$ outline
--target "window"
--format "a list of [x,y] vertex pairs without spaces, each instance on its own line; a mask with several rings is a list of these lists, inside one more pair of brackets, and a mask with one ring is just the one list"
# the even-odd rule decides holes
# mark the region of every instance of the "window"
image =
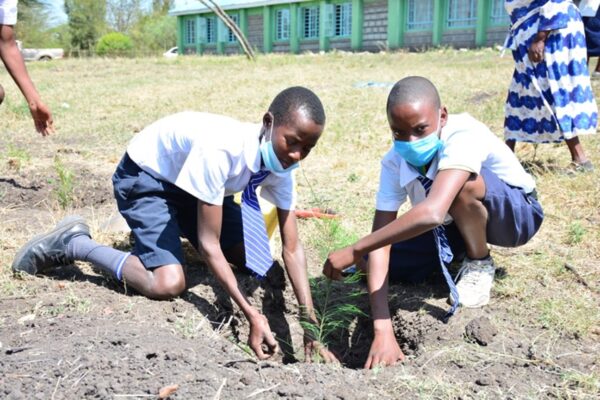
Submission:
[[275,22],[275,40],[288,40],[290,33],[290,9],[280,9],[276,11]]
[[433,0],[408,0],[407,21],[407,30],[431,30],[433,26]]
[[207,18],[206,19],[206,43],[215,43],[216,41],[216,25],[217,27],[216,18],[214,17],[209,17]]
[[447,27],[457,27],[463,28],[476,26],[476,11],[477,7],[476,0],[449,0],[448,5],[448,14]]
[[[234,33],[231,29],[228,28],[227,31],[227,40],[229,43],[233,43],[237,41],[237,39]],[[239,15],[237,14],[234,14],[230,15],[231,20],[234,22],[236,26],[239,26]]]
[[342,4],[338,4],[334,6],[334,36],[351,36],[352,20],[352,7],[351,3],[344,3]]
[[319,34],[319,8],[317,7],[302,8],[302,28],[303,38],[309,39],[318,38]]
[[196,23],[195,19],[187,19],[185,25],[185,44],[187,45],[191,45],[196,43]]
[[506,25],[510,24],[510,19],[504,7],[504,0],[493,0],[492,5],[490,18],[490,22],[495,25]]

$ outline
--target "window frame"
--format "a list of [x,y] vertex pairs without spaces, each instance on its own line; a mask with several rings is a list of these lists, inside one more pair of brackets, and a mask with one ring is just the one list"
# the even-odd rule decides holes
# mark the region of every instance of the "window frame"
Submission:
[[[331,37],[338,38],[346,38],[351,37],[352,33],[352,2],[348,1],[333,4],[333,25],[330,29],[332,34]],[[343,20],[344,14],[344,10],[346,10],[346,21]],[[344,31],[347,29],[347,32]]]
[[[449,0],[445,11],[446,15],[445,22],[445,28],[450,29],[475,29],[477,25],[477,0]],[[451,11],[452,5],[458,2],[470,2],[470,11],[472,14],[472,16],[467,18],[455,18],[451,20]],[[457,5],[460,6],[460,3]]]
[[[304,6],[300,8],[301,24],[300,26],[301,30],[301,38],[304,40],[318,40],[320,35],[320,7],[317,5],[307,5],[309,6]],[[310,11],[315,14],[314,29],[314,36],[306,36],[307,29],[306,12]]]
[[[226,26],[225,26],[227,34],[226,37],[227,35],[225,42],[228,44],[234,44],[238,43],[238,41],[233,31],[233,30]],[[234,21],[235,25],[239,28],[240,14],[238,13],[227,14]]]
[[[418,20],[410,21],[411,13],[411,5],[417,7],[417,1],[422,5],[425,0],[407,0],[406,17],[405,26],[406,32],[425,32],[433,30],[434,22],[434,0],[428,0],[429,4],[430,20]],[[416,8],[413,16],[417,16]]]
[[195,17],[193,18],[186,18],[184,28],[184,46],[192,46],[196,45],[197,41],[197,21]]
[[[510,18],[504,6],[504,0],[492,0],[489,12],[490,13],[489,18],[489,22],[490,26],[510,26],[511,23]],[[501,15],[496,14],[500,13]]]
[[[286,42],[290,40],[291,36],[291,11],[289,7],[287,8],[282,7],[274,9],[275,16],[274,21],[274,42]],[[287,14],[287,26],[284,27],[283,21],[280,25],[280,15],[285,15],[283,14]],[[286,33],[286,36],[280,36],[280,32]]]

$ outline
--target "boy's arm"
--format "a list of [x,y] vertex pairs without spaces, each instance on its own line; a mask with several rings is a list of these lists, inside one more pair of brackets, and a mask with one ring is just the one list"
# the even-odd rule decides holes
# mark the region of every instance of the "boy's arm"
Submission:
[[[277,343],[273,336],[266,318],[255,309],[241,292],[234,274],[224,256],[219,243],[222,220],[222,207],[198,200],[198,238],[199,248],[206,260],[207,264],[222,286],[243,312],[250,324],[250,332],[248,343],[259,359],[266,359],[277,352]],[[266,355],[262,348],[263,342],[268,348]]]
[[36,130],[44,136],[54,132],[52,115],[50,111],[42,101],[34,85],[29,76],[21,54],[17,46],[14,36],[14,29],[12,25],[4,25],[0,24],[0,56],[9,73],[25,97],[29,107],[35,124]]
[[[316,323],[317,319],[315,314],[307,273],[306,260],[303,248],[298,238],[297,223],[294,211],[285,210],[277,208],[283,251],[283,260],[296,297],[298,301],[301,313],[301,320]],[[311,360],[314,352],[318,353],[325,362],[337,361],[337,358],[326,348],[316,340],[308,335],[305,330],[305,354],[307,362]]]
[[341,271],[359,260],[363,255],[387,245],[415,237],[442,224],[447,213],[455,198],[469,178],[471,173],[467,171],[455,169],[448,169],[439,171],[431,187],[430,192],[426,199],[418,204],[389,224],[362,238],[354,244],[334,252],[330,253],[323,268],[323,273],[331,279],[341,279]]
[[[388,279],[390,248],[390,244],[369,253],[369,257],[367,265],[367,281],[374,331],[374,336],[364,368],[370,369],[379,365],[392,365],[398,360],[402,360],[404,356],[396,340],[389,311],[388,296]],[[389,212],[377,210],[375,214],[373,226],[373,232],[387,225],[396,219],[396,212]]]

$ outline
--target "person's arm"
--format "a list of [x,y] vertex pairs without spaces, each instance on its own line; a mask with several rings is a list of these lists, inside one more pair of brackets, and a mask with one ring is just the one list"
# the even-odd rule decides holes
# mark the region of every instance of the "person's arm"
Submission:
[[453,201],[464,185],[471,174],[467,171],[455,169],[439,171],[433,183],[429,194],[425,200],[415,206],[395,220],[387,225],[362,238],[351,246],[330,253],[323,268],[323,272],[328,278],[337,280],[341,279],[341,270],[357,262],[363,255],[390,244],[409,239],[426,232],[442,224],[447,213]]
[[[250,324],[250,331],[248,343],[259,359],[265,359],[276,353],[278,349],[277,343],[272,334],[266,317],[253,307],[239,289],[235,276],[224,256],[219,242],[222,220],[222,206],[209,204],[198,200],[198,236],[199,248],[212,272],[222,286],[243,312]],[[262,343],[267,345],[266,354],[262,347]]]
[[545,42],[551,31],[539,31],[532,42],[528,51],[528,56],[532,62],[540,62],[543,60],[545,48]]
[[[301,320],[312,323],[317,322],[308,280],[306,259],[303,248],[298,238],[297,223],[294,211],[285,210],[277,208],[277,212],[282,242],[283,251],[282,255],[286,270],[288,275],[300,308]],[[305,354],[306,361],[311,361],[313,354],[319,354],[322,359],[326,362],[336,362],[337,358],[325,347],[314,338],[305,330],[304,340]]]
[[[389,269],[390,245],[388,245],[370,252],[367,267],[367,282],[374,332],[374,336],[364,368],[370,369],[379,365],[391,365],[399,360],[403,360],[404,356],[396,340],[390,316],[388,300],[388,273]],[[393,222],[396,218],[396,212],[376,210],[372,231],[375,231]]]
[[42,101],[33,83],[30,78],[21,54],[16,43],[14,35],[14,29],[12,25],[0,25],[0,56],[7,70],[23,94],[27,102],[35,124],[36,130],[44,136],[54,132],[52,115],[48,107]]

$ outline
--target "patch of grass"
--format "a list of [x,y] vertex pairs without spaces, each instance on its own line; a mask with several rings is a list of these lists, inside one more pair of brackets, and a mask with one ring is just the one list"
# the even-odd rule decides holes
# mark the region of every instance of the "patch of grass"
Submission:
[[[570,296],[568,297],[558,297],[543,299],[537,307],[540,311],[538,321],[543,327],[552,331],[574,335],[578,337],[588,333],[593,326],[597,323],[597,307],[590,307],[585,300],[577,296]],[[592,318],[593,314],[596,314],[596,318]]]
[[576,371],[568,371],[561,374],[561,379],[563,387],[567,392],[568,396],[564,398],[585,398],[584,393],[600,393],[600,376],[595,372],[584,373]]
[[360,237],[355,233],[351,232],[346,228],[345,228],[340,220],[336,219],[315,220],[315,226],[318,233],[310,239],[310,243],[318,252],[321,259],[325,259],[331,251],[345,247],[357,241]]
[[58,177],[57,185],[54,187],[59,204],[63,210],[67,208],[74,202],[74,173],[64,165],[60,157],[56,156],[54,158],[54,167]]
[[206,322],[205,318],[193,312],[191,316],[189,316],[186,314],[182,317],[178,317],[175,323],[175,331],[179,334],[185,338],[189,338],[191,339],[197,337],[202,331],[203,326]]
[[572,222],[569,226],[567,241],[567,243],[572,245],[580,243],[587,231],[585,227],[582,225],[581,221],[576,220]]
[[7,162],[9,168],[15,170],[18,174],[21,170],[30,159],[31,158],[30,154],[27,150],[16,147],[10,144],[6,153]]

